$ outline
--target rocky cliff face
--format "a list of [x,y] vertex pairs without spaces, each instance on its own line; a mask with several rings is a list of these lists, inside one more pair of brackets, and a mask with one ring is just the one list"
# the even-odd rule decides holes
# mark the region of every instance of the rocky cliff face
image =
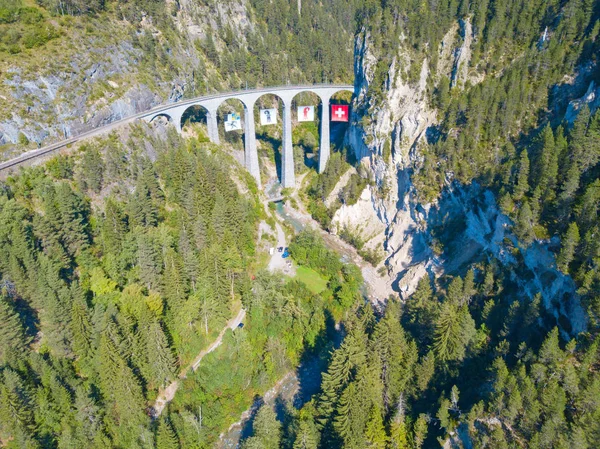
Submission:
[[[355,45],[356,65],[355,70],[358,95],[353,105],[354,123],[347,136],[347,142],[354,150],[356,156],[367,169],[375,181],[375,188],[369,186],[355,205],[340,207],[333,219],[332,229],[348,228],[359,235],[369,249],[385,249],[386,257],[384,263],[395,281],[396,287],[403,296],[411,295],[419,280],[432,266],[432,254],[427,244],[426,221],[428,206],[419,206],[410,178],[411,171],[420,163],[419,146],[426,140],[428,129],[437,122],[435,110],[430,107],[427,94],[427,80],[431,75],[428,59],[422,62],[419,79],[415,84],[407,81],[412,62],[410,52],[404,48],[402,37],[398,43],[398,51],[391,63],[383,99],[373,105],[369,95],[369,87],[374,75],[374,68],[377,58],[369,42],[369,34],[364,30],[358,37]],[[459,24],[446,35],[439,49],[438,72],[450,77],[454,72],[457,83],[468,71],[457,67],[467,67],[470,51],[461,47],[453,48]],[[372,231],[379,228],[383,231],[373,237]]]
[[[517,272],[528,272],[528,281],[519,281],[525,294],[532,299],[536,292],[541,292],[544,305],[557,319],[561,316],[568,318],[570,331],[579,332],[585,328],[585,314],[579,303],[572,280],[553,268],[553,256],[544,243],[520,249],[520,256],[516,258],[506,246],[508,242],[518,248],[518,242],[510,230],[510,220],[499,211],[493,194],[476,185],[460,186],[448,180],[448,187],[442,197],[434,204],[420,204],[410,176],[422,163],[421,150],[439,119],[428,99],[428,83],[435,85],[445,76],[455,88],[462,88],[482,82],[483,76],[470,69],[472,28],[468,18],[450,28],[439,46],[436,70],[432,72],[427,58],[422,62],[418,82],[406,82],[412,63],[409,51],[404,48],[402,38],[398,43],[398,50],[391,64],[382,98],[374,103],[369,91],[377,58],[371,46],[368,33],[364,31],[358,36],[355,49],[357,97],[353,105],[353,124],[346,138],[365,172],[375,183],[364,190],[358,202],[351,206],[342,206],[333,217],[332,228],[338,231],[345,228],[361,238],[367,248],[385,250],[385,258],[381,265],[386,267],[395,290],[405,299],[413,293],[420,279],[427,275],[438,276],[444,273],[456,274],[473,262],[493,259]],[[593,104],[595,91],[592,87],[583,101]]]

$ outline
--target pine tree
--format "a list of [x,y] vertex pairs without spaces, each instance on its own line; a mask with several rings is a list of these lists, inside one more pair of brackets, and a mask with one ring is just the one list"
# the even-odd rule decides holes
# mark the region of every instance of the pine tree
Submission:
[[281,438],[281,424],[277,419],[275,412],[271,407],[264,405],[259,410],[253,423],[254,435],[244,442],[242,446],[245,449],[252,449],[256,448],[267,449],[279,449]]
[[427,388],[435,372],[435,354],[433,350],[430,350],[426,355],[422,357],[420,363],[415,367],[416,385],[419,391],[425,391]]
[[92,373],[92,364],[93,350],[91,338],[92,328],[89,311],[82,292],[79,286],[75,286],[73,289],[74,300],[71,312],[71,326],[73,338],[72,347],[73,351],[79,359],[78,366],[83,373],[88,376]]
[[388,437],[385,431],[382,415],[380,410],[376,406],[372,406],[365,429],[365,438],[367,442],[367,446],[365,447],[376,449],[386,449],[388,441]]
[[414,440],[414,444],[416,449],[420,449],[422,447],[425,440],[427,436],[428,430],[428,419],[426,415],[420,414],[414,424],[413,428]]
[[461,360],[465,357],[466,348],[475,335],[475,324],[466,306],[459,307],[447,300],[443,305],[436,323],[435,330],[435,334],[433,347],[436,354],[436,359],[445,362],[453,360]]
[[580,182],[581,172],[577,164],[572,164],[568,171],[560,188],[560,192],[558,196],[558,206],[559,220],[563,220],[567,219],[571,212],[571,208],[574,202],[576,195],[576,193],[580,186]]
[[293,449],[317,449],[319,445],[320,435],[313,419],[312,413],[306,416],[306,410],[311,406],[304,406],[300,413],[301,413],[299,427],[293,445]]
[[96,193],[100,192],[102,188],[105,164],[99,151],[94,148],[87,148],[83,151],[83,155],[81,163],[81,174],[79,178],[83,190],[89,189]]
[[166,418],[162,418],[159,423],[156,436],[156,449],[179,449],[180,445],[177,436],[170,423]]
[[401,393],[405,388],[408,381],[412,376],[412,371],[417,359],[417,349],[408,343],[400,323],[399,304],[391,302],[387,306],[384,318],[376,324],[372,339],[373,351],[378,357],[381,368],[381,377],[384,387],[384,405],[387,409],[390,405],[396,403]]
[[578,113],[572,128],[569,133],[569,147],[572,157],[572,163],[578,167],[580,173],[584,173],[593,162],[594,158],[588,150],[587,139],[586,137],[591,115],[590,110],[588,105],[585,103]]
[[151,236],[144,234],[139,234],[137,240],[138,247],[137,250],[137,261],[139,268],[139,277],[148,290],[157,290],[160,282],[160,277],[162,266],[161,255],[155,241]]
[[24,356],[29,339],[25,334],[19,315],[15,311],[8,299],[0,295],[0,366],[5,364],[14,362]]
[[598,221],[598,213],[600,210],[600,178],[589,185],[587,187],[584,194],[581,197],[575,209],[575,213],[578,225],[582,232],[583,233],[593,226]]
[[323,378],[321,388],[321,394],[317,406],[319,428],[323,429],[332,420],[334,411],[339,400],[341,391],[345,388],[350,379],[352,367],[354,366],[353,359],[360,361],[362,357],[354,351],[359,348],[354,348],[352,339],[347,337],[339,349],[334,352],[330,363],[327,372],[323,374]]
[[513,199],[520,201],[529,190],[529,181],[528,183],[530,165],[527,150],[523,150],[520,157],[519,168],[516,184],[513,191]]
[[154,319],[147,330],[142,331],[145,337],[145,348],[148,355],[149,363],[153,381],[159,386],[163,386],[175,378],[176,362],[164,332],[158,320]]
[[559,156],[553,133],[549,124],[544,129],[541,136],[541,146],[540,153],[537,159],[535,174],[536,179],[535,184],[539,189],[546,201],[552,200],[557,181],[558,171],[558,164]]
[[426,276],[419,281],[416,291],[406,302],[405,308],[406,310],[405,314],[407,317],[410,329],[418,342],[422,345],[426,345],[430,343],[431,339],[431,331],[433,327],[433,323],[436,316],[439,305],[438,301],[434,299],[429,277],[430,276]]
[[579,229],[576,222],[572,222],[569,226],[562,240],[561,250],[557,257],[557,267],[567,275],[569,271],[569,264],[574,260],[575,252],[580,240]]
[[121,244],[127,231],[125,221],[123,215],[117,202],[112,197],[106,198],[104,218],[101,223],[102,244],[105,252],[110,253],[118,254],[121,248]]
[[528,201],[524,200],[522,205],[520,209],[515,228],[515,231],[520,241],[526,246],[530,245],[535,238],[534,229],[534,216]]
[[186,296],[186,282],[181,259],[173,248],[168,248],[164,258],[164,269],[162,283],[163,287],[162,289],[163,295],[167,301],[169,307],[174,309],[181,306]]
[[89,244],[89,217],[90,213],[89,206],[84,199],[79,193],[75,193],[67,183],[59,183],[56,188],[56,196],[57,208],[60,215],[60,221],[55,225],[58,225],[62,239],[66,247],[73,256],[77,251],[87,247]]
[[4,378],[2,383],[0,383],[0,430],[14,439],[18,447],[36,447],[34,440],[36,428],[32,411],[33,401],[30,393],[18,373],[10,369],[5,369],[2,374]]
[[390,449],[410,449],[409,442],[408,433],[404,415],[403,404],[400,402],[398,406],[398,409],[395,414],[390,427]]

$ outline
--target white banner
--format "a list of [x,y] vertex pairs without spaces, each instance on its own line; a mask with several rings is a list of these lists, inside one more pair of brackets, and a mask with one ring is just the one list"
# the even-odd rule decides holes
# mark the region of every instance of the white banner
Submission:
[[299,106],[298,109],[298,121],[301,122],[311,122],[315,120],[315,113],[314,106]]
[[273,108],[274,109],[261,109],[260,112],[260,121],[261,125],[272,125],[277,123],[277,109]]
[[227,118],[225,122],[225,131],[228,132],[232,131],[241,130],[242,128],[240,115],[236,113],[232,113],[227,115]]

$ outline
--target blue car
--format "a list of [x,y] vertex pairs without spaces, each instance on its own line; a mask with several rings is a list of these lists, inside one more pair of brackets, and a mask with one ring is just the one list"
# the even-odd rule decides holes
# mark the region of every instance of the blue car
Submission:
[[287,258],[289,257],[289,253],[287,248],[286,248],[283,253],[282,256],[282,258]]

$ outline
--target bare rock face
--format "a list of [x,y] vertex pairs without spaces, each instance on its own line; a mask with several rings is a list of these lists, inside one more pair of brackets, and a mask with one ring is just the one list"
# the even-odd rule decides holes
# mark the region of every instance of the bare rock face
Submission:
[[366,248],[373,249],[381,246],[385,238],[386,226],[383,220],[380,218],[377,206],[373,200],[374,197],[371,186],[367,186],[361,195],[357,203],[351,206],[343,205],[336,212],[333,218],[331,228],[333,233],[338,233],[345,229],[353,235],[359,235],[366,243]]
[[[556,317],[557,323],[566,334],[585,331],[585,314],[579,302],[572,279],[557,270],[546,244],[536,244],[521,248],[517,239],[512,233],[510,219],[500,212],[493,194],[474,183],[464,186],[449,182],[440,199],[431,204],[419,204],[410,174],[421,167],[422,159],[420,153],[429,128],[437,124],[436,111],[431,109],[426,95],[427,79],[431,76],[427,59],[421,64],[419,80],[407,82],[411,59],[400,38],[388,75],[388,84],[377,96],[367,95],[374,74],[376,57],[370,45],[368,32],[363,31],[356,41],[355,54],[358,95],[353,105],[352,125],[346,137],[346,143],[353,148],[361,166],[359,173],[367,173],[372,183],[366,187],[357,203],[351,206],[342,206],[334,215],[331,227],[339,232],[345,228],[363,241],[366,248],[385,251],[385,266],[392,280],[392,288],[405,300],[415,291],[418,282],[424,277],[459,272],[474,261],[485,262],[490,257],[517,273],[524,273],[523,279],[515,275],[525,298],[532,299],[539,293],[547,310]],[[479,81],[469,68],[472,31],[470,22],[466,19],[449,30],[441,45],[434,83],[446,76],[457,89]],[[593,84],[573,108],[584,103],[594,106],[598,98],[598,93]],[[522,257],[517,258],[506,243],[518,248]],[[432,244],[432,230],[436,231],[436,245]],[[436,253],[432,248],[444,248]]]
[[[411,61],[409,51],[404,48],[402,37],[398,43],[398,50],[390,66],[387,84],[377,99],[367,94],[373,78],[377,56],[369,43],[369,34],[363,31],[357,39],[355,49],[357,96],[353,105],[353,124],[346,137],[346,143],[352,148],[361,164],[360,173],[367,173],[373,182],[364,190],[357,204],[340,208],[333,217],[332,228],[338,231],[348,229],[365,243],[366,248],[385,251],[384,264],[391,278],[394,290],[404,299],[410,297],[422,277],[458,272],[471,262],[489,257],[518,271],[530,271],[529,280],[521,285],[525,297],[533,298],[539,291],[548,312],[570,324],[561,329],[565,332],[579,332],[585,328],[585,316],[577,297],[573,281],[556,270],[551,254],[542,243],[519,249],[523,257],[519,262],[505,245],[507,240],[518,246],[518,241],[510,231],[511,221],[498,210],[495,199],[491,192],[481,190],[474,182],[472,186],[460,186],[450,183],[443,196],[433,204],[419,204],[410,174],[422,164],[421,149],[427,138],[427,131],[437,123],[436,111],[430,108],[426,94],[427,80],[431,76],[427,59],[421,64],[419,80],[407,82]],[[434,84],[444,76],[458,89],[479,82],[481,78],[470,69],[472,28],[467,19],[454,25],[445,36],[440,46]],[[600,90],[592,84],[583,98],[572,103],[570,110],[576,111],[585,103],[592,108],[598,106]],[[433,252],[431,229],[452,229],[445,237],[443,254]]]
[[[365,188],[359,201],[352,206],[344,206],[335,213],[332,222],[333,229],[340,230],[346,228],[365,242],[365,247],[374,250],[385,251],[386,257],[384,263],[390,272],[397,274],[417,265],[421,266],[429,257],[430,250],[418,233],[421,226],[420,213],[415,210],[416,202],[409,174],[412,167],[420,162],[418,146],[425,137],[426,131],[436,120],[435,110],[430,109],[426,96],[427,80],[430,74],[429,63],[426,59],[420,67],[420,76],[416,83],[409,82],[407,77],[411,63],[410,53],[403,47],[405,41],[400,38],[398,52],[391,63],[388,75],[389,83],[383,93],[384,97],[373,105],[366,95],[373,77],[377,58],[370,45],[368,32],[364,31],[356,39],[355,54],[355,70],[358,95],[353,105],[353,124],[346,137],[346,142],[355,152],[355,156],[373,177],[376,185]],[[403,286],[403,292],[412,292],[425,271],[419,268],[408,285]],[[359,113],[362,117],[359,123]]]
[[584,105],[587,105],[593,114],[600,106],[600,86],[596,86],[594,81],[591,81],[587,91],[584,96],[576,100],[571,101],[568,106],[565,115],[565,121],[571,125],[577,117],[580,110]]

